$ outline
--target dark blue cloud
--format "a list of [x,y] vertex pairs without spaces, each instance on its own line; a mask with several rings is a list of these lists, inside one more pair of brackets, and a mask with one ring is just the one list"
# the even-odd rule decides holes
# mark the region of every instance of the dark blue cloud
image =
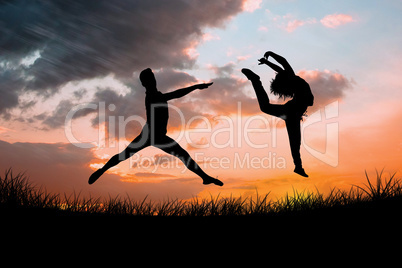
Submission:
[[[104,76],[113,73],[120,79],[130,78],[135,71],[139,71],[146,67],[183,69],[192,67],[195,60],[183,51],[201,38],[204,27],[219,27],[232,16],[242,11],[242,0],[221,1],[209,0],[198,1],[194,0],[180,0],[172,1],[156,0],[152,1],[146,0],[129,1],[125,0],[88,0],[82,1],[70,0],[36,1],[14,0],[16,1],[0,1],[0,75],[6,82],[18,77],[19,81],[12,88],[2,89],[3,94],[11,102],[0,103],[0,113],[17,105],[16,96],[25,91],[34,91],[39,94],[48,96],[58,91],[60,87],[68,82]],[[29,66],[20,65],[21,60],[39,50],[41,56]],[[1,81],[0,88],[5,88]]]

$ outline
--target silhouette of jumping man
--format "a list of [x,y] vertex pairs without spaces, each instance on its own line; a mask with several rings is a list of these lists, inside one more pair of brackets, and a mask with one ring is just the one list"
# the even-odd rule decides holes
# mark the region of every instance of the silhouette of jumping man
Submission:
[[[268,96],[260,81],[260,77],[249,69],[242,69],[242,73],[250,80],[256,93],[259,105],[262,112],[281,118],[285,120],[292,155],[295,167],[294,172],[304,177],[308,177],[303,168],[300,153],[301,137],[300,122],[308,107],[313,105],[314,98],[309,85],[305,80],[295,74],[292,68],[285,58],[270,51],[265,53],[263,58],[259,59],[259,65],[263,64],[267,65],[277,72],[276,76],[271,82],[271,93],[283,98],[292,97],[290,101],[282,105],[270,103]],[[270,57],[274,58],[283,68],[267,60]]]
[[151,69],[147,68],[140,73],[140,80],[142,84],[146,89],[146,93],[145,102],[147,121],[143,128],[141,133],[129,144],[127,148],[120,153],[113,156],[104,166],[93,173],[90,177],[88,183],[92,184],[105,172],[112,167],[127,159],[139,151],[151,145],[161,149],[167,153],[177,157],[193,172],[203,179],[203,184],[214,184],[220,186],[224,186],[221,181],[206,174],[182,147],[175,141],[166,135],[167,131],[167,126],[169,115],[167,101],[182,97],[197,89],[201,90],[207,88],[214,83],[199,84],[167,93],[162,93],[157,90],[157,85],[155,77]]

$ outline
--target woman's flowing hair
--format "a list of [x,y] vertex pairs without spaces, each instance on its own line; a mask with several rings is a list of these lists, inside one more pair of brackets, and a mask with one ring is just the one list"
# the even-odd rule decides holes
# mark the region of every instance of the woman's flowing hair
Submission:
[[294,95],[294,90],[296,80],[288,74],[284,72],[280,72],[276,74],[275,78],[271,80],[271,84],[270,89],[271,93],[282,98],[293,97]]

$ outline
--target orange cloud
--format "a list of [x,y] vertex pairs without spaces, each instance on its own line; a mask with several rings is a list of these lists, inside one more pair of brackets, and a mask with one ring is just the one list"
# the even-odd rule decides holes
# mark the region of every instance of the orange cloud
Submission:
[[326,16],[322,19],[320,20],[321,24],[328,28],[333,28],[333,29],[345,24],[355,21],[352,16],[344,14],[332,14]]
[[200,139],[192,143],[187,145],[187,150],[193,150],[201,148],[202,149],[209,147],[209,142],[206,137],[201,137]]
[[0,126],[0,134],[3,133],[10,131],[11,131],[13,130]]

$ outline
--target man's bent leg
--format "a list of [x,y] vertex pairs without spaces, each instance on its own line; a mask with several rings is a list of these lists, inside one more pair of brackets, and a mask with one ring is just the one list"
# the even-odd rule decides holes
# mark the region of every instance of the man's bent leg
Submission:
[[148,136],[142,132],[141,133],[141,134],[134,139],[122,152],[113,156],[104,166],[93,173],[90,177],[88,182],[89,184],[93,184],[99,177],[109,169],[115,166],[121,162],[127,159],[137,152],[144,148],[145,148],[150,145]]
[[186,166],[190,170],[196,174],[203,179],[203,184],[209,184],[213,183],[222,187],[223,183],[221,181],[214,178],[205,173],[199,166],[191,157],[186,150],[185,150],[174,140],[167,136],[164,136],[157,139],[158,143],[153,145],[161,149],[167,153],[175,156],[179,158]]

